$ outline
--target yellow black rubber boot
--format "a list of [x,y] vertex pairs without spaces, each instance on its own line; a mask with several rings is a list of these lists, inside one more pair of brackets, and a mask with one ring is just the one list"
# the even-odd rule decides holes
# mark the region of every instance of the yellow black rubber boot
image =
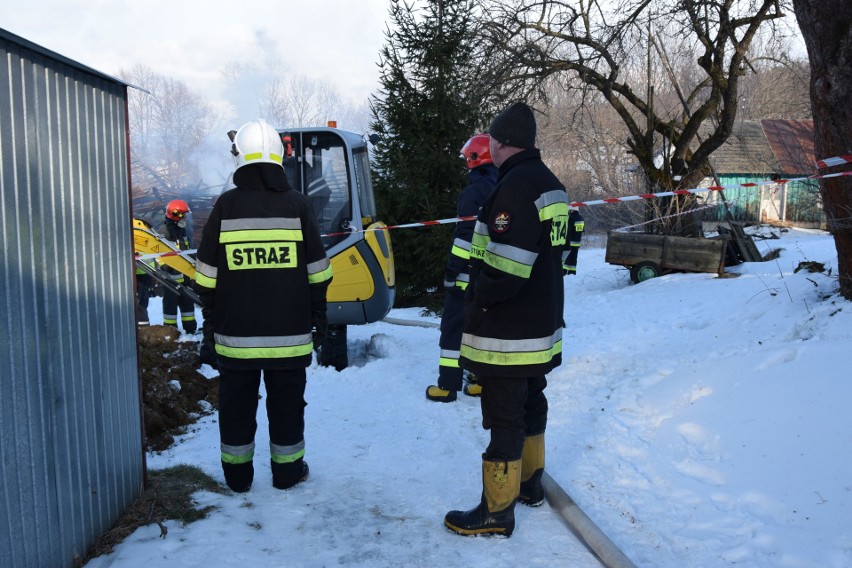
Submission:
[[476,375],[469,373],[467,376],[468,383],[464,387],[463,391],[466,395],[474,397],[480,397],[482,393],[482,385],[477,379]]
[[514,506],[519,493],[521,460],[509,461],[493,461],[483,460],[483,493],[479,506],[466,512],[453,510],[447,513],[444,520],[445,527],[456,533],[467,536],[483,535],[510,537],[515,527]]
[[457,398],[457,391],[445,389],[435,385],[430,385],[426,390],[426,398],[433,401],[440,402],[454,402]]
[[540,506],[544,501],[544,493],[541,480],[544,469],[544,433],[538,435],[526,437],[522,454],[519,501],[525,505],[533,507]]

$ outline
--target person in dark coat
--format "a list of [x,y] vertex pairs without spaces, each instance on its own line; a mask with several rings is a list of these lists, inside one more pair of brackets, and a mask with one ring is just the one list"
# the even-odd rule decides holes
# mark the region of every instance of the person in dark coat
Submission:
[[[430,385],[426,391],[427,399],[440,402],[451,402],[456,400],[458,391],[462,390],[463,371],[459,366],[459,353],[462,333],[464,296],[468,285],[471,241],[475,220],[461,221],[456,224],[444,274],[445,299],[441,323],[439,370],[437,385]],[[458,197],[457,204],[457,217],[475,217],[482,205],[496,187],[497,169],[492,162],[489,149],[490,139],[487,134],[477,134],[467,141],[461,149],[461,153],[469,169],[468,184]],[[469,374],[469,383],[463,391],[471,396],[478,396],[481,392],[481,385]]]
[[217,367],[220,373],[219,416],[222,467],[227,485],[235,492],[249,491],[253,480],[257,404],[261,375],[265,381],[273,487],[286,490],[307,478],[309,470],[305,455],[304,422],[306,368],[311,363],[315,346],[322,342],[327,330],[326,293],[333,274],[310,203],[305,196],[291,189],[282,167],[283,145],[278,131],[259,118],[230,133],[236,165],[233,181],[236,187],[220,195],[203,230],[197,254],[196,283],[213,336]]
[[512,104],[496,116],[489,129],[491,156],[499,171],[497,188],[482,207],[475,226],[472,242],[470,283],[465,299],[464,331],[460,351],[460,367],[476,374],[482,384],[481,406],[483,427],[490,432],[490,441],[482,457],[482,489],[480,503],[469,511],[448,511],[443,522],[448,529],[463,535],[511,535],[515,527],[514,508],[517,500],[535,507],[543,502],[544,435],[547,419],[546,374],[561,364],[563,317],[562,255],[567,245],[568,197],[564,187],[542,161],[539,149],[535,148],[536,125],[532,109],[523,103]]
[[577,266],[578,254],[585,227],[584,220],[577,207],[569,207],[568,234],[569,248],[563,255],[563,271],[565,275],[576,275],[577,271]]

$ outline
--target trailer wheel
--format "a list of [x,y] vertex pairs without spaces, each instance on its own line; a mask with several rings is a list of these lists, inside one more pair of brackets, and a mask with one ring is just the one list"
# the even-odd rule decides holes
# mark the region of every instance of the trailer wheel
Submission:
[[631,280],[636,284],[657,277],[658,277],[663,273],[659,265],[651,261],[643,261],[630,267]]

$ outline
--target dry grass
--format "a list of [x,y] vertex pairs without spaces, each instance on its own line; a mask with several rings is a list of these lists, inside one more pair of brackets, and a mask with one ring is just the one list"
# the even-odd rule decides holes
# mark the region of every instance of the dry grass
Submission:
[[214,507],[197,508],[191,496],[198,491],[209,491],[221,493],[228,493],[226,489],[197,467],[186,465],[179,465],[162,470],[148,470],[148,486],[136,501],[128,508],[111,529],[104,533],[88,551],[86,557],[77,559],[74,567],[81,567],[92,558],[112,552],[115,546],[140,527],[155,523],[159,525],[162,538],[167,535],[168,530],[162,521],[169,520],[177,520],[183,523],[188,523],[205,518]]

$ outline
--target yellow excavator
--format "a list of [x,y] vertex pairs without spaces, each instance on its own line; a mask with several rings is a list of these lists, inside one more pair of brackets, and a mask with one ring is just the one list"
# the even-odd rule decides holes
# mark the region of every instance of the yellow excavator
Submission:
[[[332,265],[334,277],[328,291],[328,305],[329,333],[319,350],[319,363],[342,370],[348,365],[346,326],[370,323],[383,319],[392,307],[395,293],[395,279],[393,255],[390,237],[382,222],[378,221],[370,173],[367,141],[362,135],[338,129],[331,124],[327,127],[300,128],[280,131],[287,155],[283,163],[290,185],[308,197],[319,225],[323,241]],[[143,221],[134,218],[133,226],[137,268],[150,274],[168,289],[187,296],[200,305],[199,299],[191,287],[177,283],[159,270],[164,264],[179,271],[191,282],[195,272],[195,261],[191,255],[181,254],[176,245],[159,234]],[[147,255],[159,255],[153,263]]]

